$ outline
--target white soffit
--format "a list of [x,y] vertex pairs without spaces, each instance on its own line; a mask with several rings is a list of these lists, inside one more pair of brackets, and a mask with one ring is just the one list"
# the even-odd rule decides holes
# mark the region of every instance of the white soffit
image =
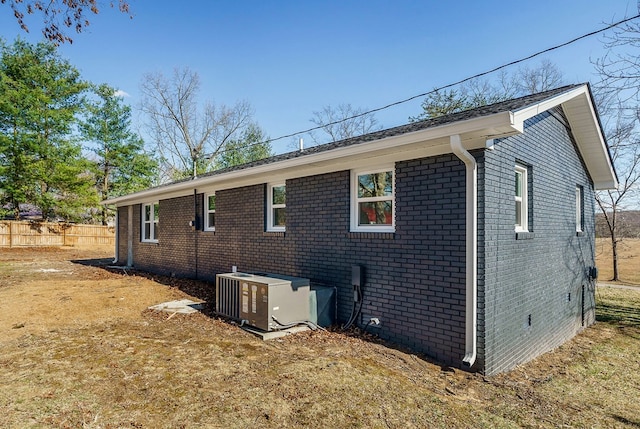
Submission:
[[582,155],[587,168],[594,182],[596,190],[613,189],[618,186],[618,182],[609,152],[593,106],[589,94],[585,93],[564,103],[563,108],[571,126],[578,147]]

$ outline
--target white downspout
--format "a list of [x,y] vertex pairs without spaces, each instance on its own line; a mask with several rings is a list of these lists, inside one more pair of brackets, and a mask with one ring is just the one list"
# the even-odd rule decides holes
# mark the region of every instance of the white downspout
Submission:
[[112,264],[114,264],[118,263],[118,257],[119,237],[119,232],[118,225],[119,227],[118,214],[118,209],[116,206],[115,223],[115,256],[113,262],[112,260]]
[[127,223],[127,260],[126,267],[133,267],[133,206],[129,204],[128,208]]
[[477,164],[475,159],[463,146],[459,135],[451,135],[450,140],[451,151],[466,165],[466,336],[465,355],[463,359],[463,365],[470,367],[474,364],[477,356],[477,233]]

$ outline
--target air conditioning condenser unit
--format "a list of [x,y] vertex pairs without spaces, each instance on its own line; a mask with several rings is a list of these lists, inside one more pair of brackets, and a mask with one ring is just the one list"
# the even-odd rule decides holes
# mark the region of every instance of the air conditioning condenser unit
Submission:
[[216,311],[229,317],[245,321],[252,326],[265,331],[279,330],[289,325],[310,320],[310,283],[309,279],[273,274],[258,275],[243,273],[226,273],[216,275]]

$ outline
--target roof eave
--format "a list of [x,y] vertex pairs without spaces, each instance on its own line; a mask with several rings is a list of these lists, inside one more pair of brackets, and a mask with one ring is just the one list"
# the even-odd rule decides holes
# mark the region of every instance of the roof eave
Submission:
[[593,98],[588,85],[585,84],[556,96],[514,112],[514,125],[518,127],[526,120],[538,114],[558,106],[562,106],[585,164],[597,190],[613,189],[618,186],[617,176],[611,159],[606,141],[602,131],[598,114],[593,102]]
[[[424,150],[425,157],[433,153],[428,151],[429,147],[443,146],[443,153],[450,150],[447,139],[450,135],[457,134],[472,148],[483,146],[485,139],[512,134],[519,132],[513,125],[511,112],[501,112],[482,117],[469,119],[399,135],[296,157],[284,160],[207,176],[150,189],[103,201],[103,204],[120,206],[145,201],[169,198],[190,193],[196,188],[210,187],[219,184],[223,186],[228,183],[240,181],[244,184],[252,183],[263,183],[272,181],[269,177],[277,172],[287,178],[300,177],[321,172],[329,172],[344,163],[336,163],[335,160],[350,161],[357,161],[365,157],[369,159],[378,158],[378,162],[392,161]],[[318,165],[317,171],[311,168]]]
[[609,189],[617,187],[617,178],[601,128],[589,87],[585,84],[514,111],[504,111],[430,127],[419,130],[316,152],[258,165],[205,176],[195,179],[171,184],[107,200],[103,204],[127,205],[148,201],[171,198],[190,194],[195,189],[222,189],[287,179],[354,168],[363,162],[372,163],[393,162],[451,152],[448,139],[453,134],[458,134],[467,150],[483,148],[486,140],[524,132],[524,121],[556,106],[562,106],[568,119],[579,149],[596,189]]

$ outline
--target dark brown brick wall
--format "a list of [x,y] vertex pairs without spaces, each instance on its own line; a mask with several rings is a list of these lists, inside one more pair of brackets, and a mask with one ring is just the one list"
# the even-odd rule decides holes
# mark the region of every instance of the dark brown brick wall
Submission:
[[[424,352],[446,363],[458,366],[464,354],[464,165],[452,155],[396,163],[396,233],[349,233],[350,171],[287,180],[287,231],[283,233],[265,233],[265,185],[216,191],[216,232],[202,231],[202,215],[203,193],[197,193],[198,230],[194,231],[187,223],[195,217],[193,196],[160,201],[159,244],[140,243],[140,205],[134,207],[134,264],[139,269],[213,281],[216,273],[229,272],[234,264],[241,271],[266,271],[309,278],[315,282],[338,287],[339,320],[345,321],[350,317],[352,305],[351,265],[358,264],[364,267],[365,279],[361,325],[378,316],[382,323],[374,332],[383,337]],[[121,247],[121,257],[126,257],[126,248]],[[121,226],[127,220],[120,218]]]
[[[382,337],[430,355],[445,364],[460,367],[465,345],[465,167],[453,154],[396,163],[396,233],[350,233],[350,172],[344,171],[287,180],[287,232],[265,233],[265,184],[216,191],[216,232],[202,231],[203,192],[196,190],[195,205],[193,195],[160,201],[159,244],[140,243],[140,205],[133,206],[133,244],[134,266],[150,271],[213,281],[217,273],[229,272],[234,264],[241,271],[265,271],[309,278],[314,282],[338,287],[338,318],[343,322],[349,318],[352,305],[351,266],[356,263],[365,269],[364,298],[360,327],[372,317],[380,318],[381,327],[371,329]],[[504,371],[561,344],[581,329],[582,308],[588,325],[594,321],[594,292],[585,270],[593,264],[593,188],[562,119],[561,111],[539,115],[526,123],[526,133],[496,141],[494,149],[473,152],[479,164],[479,246],[478,364],[473,368],[490,373]],[[517,240],[514,231],[513,171],[517,160],[532,167],[532,232],[527,240]],[[584,186],[585,234],[576,237],[574,217],[575,185]],[[119,208],[119,261],[126,262],[126,207]],[[581,297],[582,285],[586,287],[585,301]],[[195,217],[197,229],[188,225]]]

